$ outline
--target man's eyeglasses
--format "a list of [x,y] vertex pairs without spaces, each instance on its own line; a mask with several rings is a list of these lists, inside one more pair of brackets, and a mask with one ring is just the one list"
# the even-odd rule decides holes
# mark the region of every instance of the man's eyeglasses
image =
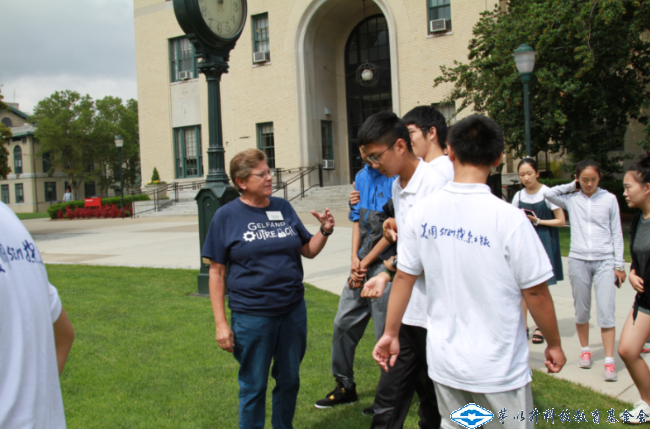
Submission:
[[260,173],[249,173],[252,175],[256,176],[261,179],[263,179],[267,176],[272,178],[275,174],[275,170],[268,169]]
[[369,156],[365,159],[370,162],[378,164],[381,162],[381,158],[383,154],[394,146],[397,141],[396,139],[396,141],[389,145],[385,150],[380,153],[376,155]]

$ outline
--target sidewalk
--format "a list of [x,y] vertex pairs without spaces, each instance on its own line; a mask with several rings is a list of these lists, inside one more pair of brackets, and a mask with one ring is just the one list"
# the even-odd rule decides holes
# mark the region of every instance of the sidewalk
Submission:
[[[199,269],[198,221],[196,217],[170,217],[162,218],[83,220],[73,221],[28,220],[23,222],[34,237],[46,263],[77,264],[141,267],[178,268]],[[595,297],[592,298],[592,315],[590,336],[594,362],[592,369],[587,370],[578,368],[580,345],[575,331],[573,301],[568,276],[567,259],[563,257],[565,280],[550,288],[554,299],[563,347],[569,361],[558,377],[583,384],[604,393],[632,403],[638,400],[638,393],[623,363],[615,352],[618,382],[609,383],[603,382],[604,353],[596,320]],[[352,225],[347,219],[347,211],[333,212],[337,225],[325,248],[317,258],[312,260],[303,259],[305,282],[339,295],[345,285],[350,270],[350,249]],[[634,293],[627,280],[616,294],[617,349],[621,329],[633,302]],[[544,345],[534,345],[530,343],[530,364],[532,368],[545,370]],[[319,223],[308,213],[300,213],[301,219],[313,234],[319,229]],[[529,325],[532,331],[535,326],[529,315]],[[476,357],[480,360],[480,349]],[[647,362],[650,356],[644,355]]]

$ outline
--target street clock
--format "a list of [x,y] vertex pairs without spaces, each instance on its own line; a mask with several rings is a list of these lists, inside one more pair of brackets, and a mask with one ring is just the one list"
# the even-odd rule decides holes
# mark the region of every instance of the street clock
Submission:
[[247,10],[246,0],[173,0],[174,10],[180,26],[197,48],[196,41],[205,47],[217,50],[231,50],[241,35],[246,20]]

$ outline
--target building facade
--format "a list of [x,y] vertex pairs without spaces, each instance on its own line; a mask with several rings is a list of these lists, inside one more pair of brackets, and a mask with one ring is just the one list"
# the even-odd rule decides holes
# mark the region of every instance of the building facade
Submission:
[[[39,155],[40,145],[35,136],[37,127],[28,122],[28,114],[19,110],[19,105],[15,103],[6,103],[9,108],[0,112],[0,121],[11,129],[13,137],[4,142],[10,154],[8,162],[11,171],[6,180],[0,179],[0,200],[9,206],[15,213],[29,213],[44,212],[51,205],[62,201],[65,190],[68,185],[66,174],[59,169],[53,167],[47,156]],[[99,191],[94,182],[82,183],[77,192],[76,199],[95,196]]]
[[[234,154],[246,148],[256,147],[265,151],[271,167],[283,169],[312,166],[326,161],[325,185],[349,184],[362,166],[356,145],[356,135],[359,127],[370,114],[389,108],[400,116],[415,106],[441,103],[451,91],[451,86],[432,87],[442,65],[452,65],[455,60],[466,61],[473,26],[483,11],[494,6],[494,2],[481,0],[249,0],[246,26],[230,58],[230,71],[222,77],[223,138],[227,165]],[[134,9],[142,171],[146,178],[156,167],[165,182],[202,181],[207,173],[208,122],[207,85],[203,75],[198,75],[194,50],[177,23],[171,0],[134,0]],[[455,113],[455,105],[439,106],[448,117]],[[360,73],[368,68],[373,72],[369,81]]]

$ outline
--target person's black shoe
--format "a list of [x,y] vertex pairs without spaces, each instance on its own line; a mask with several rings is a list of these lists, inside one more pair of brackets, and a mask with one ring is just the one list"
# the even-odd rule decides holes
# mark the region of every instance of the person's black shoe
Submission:
[[356,386],[353,382],[353,387],[349,389],[344,388],[340,382],[337,382],[336,388],[323,399],[316,401],[315,407],[319,409],[331,408],[337,405],[351,405],[358,402],[358,398],[356,390]]
[[363,415],[366,416],[374,416],[375,412],[373,406],[372,406],[365,408],[362,412]]

